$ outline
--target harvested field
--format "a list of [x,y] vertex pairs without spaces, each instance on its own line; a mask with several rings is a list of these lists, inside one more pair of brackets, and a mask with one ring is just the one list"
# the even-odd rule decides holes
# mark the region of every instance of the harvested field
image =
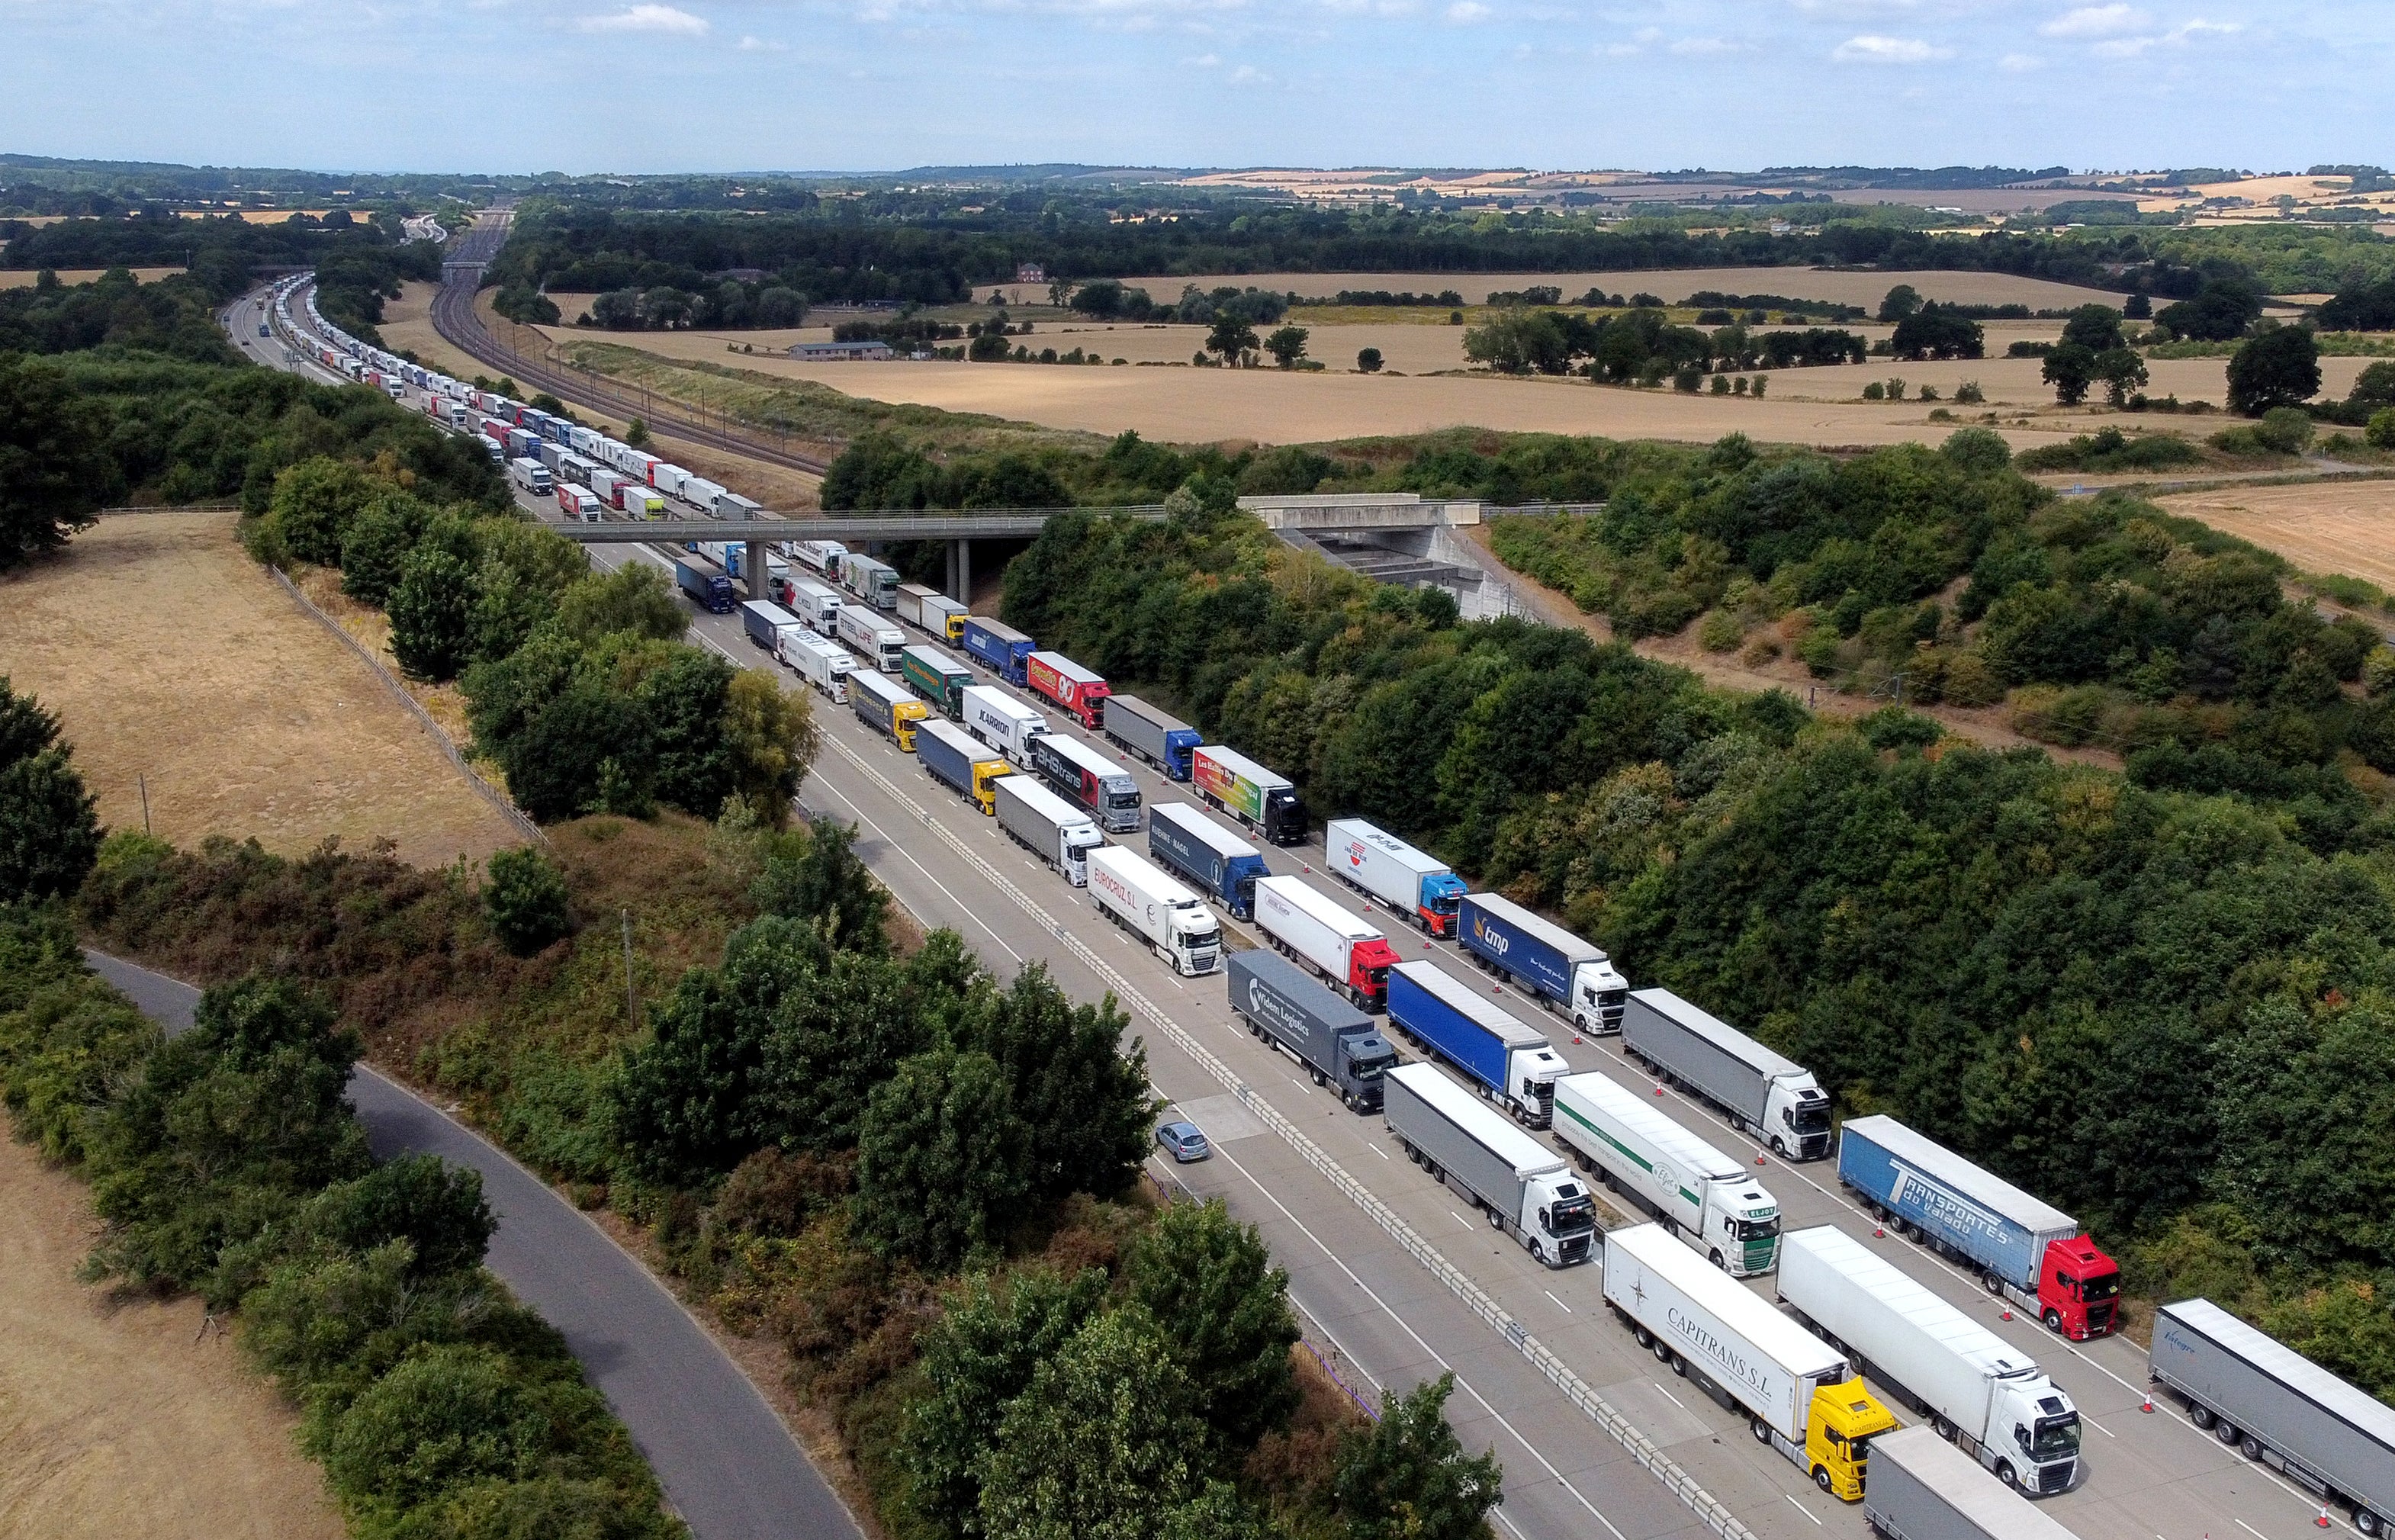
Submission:
[[140,777],[146,777],[151,825],[158,835],[188,846],[211,833],[257,838],[271,850],[299,855],[331,835],[356,848],[388,836],[401,858],[424,866],[476,858],[521,843],[521,835],[457,772],[430,736],[358,658],[311,617],[237,544],[232,513],[110,515],[58,555],[0,579],[0,672],[59,713],[106,825],[141,827]]
[[470,381],[478,374],[488,374],[488,368],[441,338],[430,318],[431,303],[441,285],[425,281],[406,281],[400,299],[384,300],[382,323],[377,327],[390,350],[410,353],[420,363]]
[[[40,277],[36,270],[0,270],[0,288],[33,287]],[[56,276],[62,285],[71,286],[93,281],[102,276],[107,270],[57,270]],[[129,270],[139,282],[150,283],[185,272],[182,267],[147,267]]]
[[2170,496],[2157,499],[2167,511],[2200,521],[2279,553],[2305,571],[2353,575],[2395,591],[2395,482],[2375,481],[2227,488]]
[[77,1284],[73,1275],[98,1229],[84,1187],[14,1140],[0,1141],[0,1324],[8,1347],[0,1356],[0,1533],[56,1540],[337,1540],[346,1532],[317,1468],[299,1454],[292,1440],[298,1414],[244,1367],[233,1341],[220,1332],[201,1335],[203,1308],[197,1300],[112,1302],[105,1291]]
[[[1469,304],[1482,303],[1489,293],[1541,286],[1559,287],[1568,302],[1596,285],[1610,294],[1651,293],[1670,303],[1681,303],[1691,292],[1768,293],[1803,300],[1876,307],[1890,286],[1908,283],[1927,299],[1955,303],[2027,305],[2032,309],[2065,309],[2094,301],[2120,304],[2121,296],[2079,286],[2000,273],[1948,272],[1834,272],[1800,266],[1551,273],[1277,273],[1140,277],[1121,280],[1127,286],[1144,288],[1159,304],[1178,299],[1185,284],[1209,288],[1225,285],[1325,298],[1343,290],[1434,293],[1453,289]],[[996,289],[1012,304],[1043,303],[1047,285],[1000,285],[976,289],[977,300]]]

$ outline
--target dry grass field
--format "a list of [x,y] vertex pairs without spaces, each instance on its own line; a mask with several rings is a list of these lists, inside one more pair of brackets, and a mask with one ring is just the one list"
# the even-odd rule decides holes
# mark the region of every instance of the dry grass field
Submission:
[[403,284],[402,298],[384,300],[382,324],[377,328],[390,350],[408,352],[426,365],[470,381],[478,374],[488,373],[485,367],[442,339],[430,320],[430,306],[441,285],[430,282],[409,281]]
[[2190,517],[2278,552],[2304,570],[2355,575],[2395,592],[2395,483],[2379,481],[2229,488],[2165,497],[2158,501],[2170,511]]
[[139,829],[143,819],[139,777],[146,777],[152,828],[161,836],[187,845],[210,833],[257,838],[271,849],[296,855],[336,834],[354,848],[389,836],[402,858],[424,866],[481,857],[521,842],[512,828],[459,776],[430,737],[355,657],[306,614],[237,545],[232,513],[110,515],[59,554],[0,579],[0,673],[58,712],[106,825]]
[[[0,288],[33,287],[40,277],[37,270],[0,270]],[[105,270],[57,270],[56,276],[62,285],[71,286],[92,281],[103,276]],[[154,282],[186,271],[180,267],[147,267],[129,270],[142,283]]]
[[[1532,285],[1559,287],[1568,301],[1595,286],[1623,297],[1644,291],[1674,304],[1695,292],[1772,293],[1793,299],[1862,306],[1873,312],[1890,286],[1908,283],[1927,299],[1955,303],[2021,304],[2035,309],[2065,309],[2094,301],[2120,304],[2122,297],[2069,285],[1998,273],[1951,272],[1839,272],[1794,267],[1505,274],[1296,272],[1210,276],[1153,276],[1123,279],[1127,286],[1145,288],[1158,304],[1175,300],[1188,283],[1206,288],[1225,285],[1325,298],[1343,290],[1434,293],[1453,289],[1469,304],[1481,303],[1491,291],[1517,291]],[[995,285],[1011,304],[1045,303],[1047,285]],[[977,289],[976,299],[985,300],[991,288]]]
[[297,1414],[243,1366],[233,1341],[219,1333],[201,1336],[202,1307],[196,1300],[116,1302],[73,1277],[97,1228],[84,1187],[12,1139],[0,1143],[0,1535],[64,1540],[338,1540],[345,1531],[316,1467],[299,1454],[291,1440]]

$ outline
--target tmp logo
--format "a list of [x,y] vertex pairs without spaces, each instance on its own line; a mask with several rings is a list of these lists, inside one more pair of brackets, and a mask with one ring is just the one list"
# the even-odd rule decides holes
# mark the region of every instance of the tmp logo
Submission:
[[1510,951],[1511,937],[1500,932],[1492,931],[1487,927],[1484,917],[1475,912],[1473,928],[1475,938],[1500,957],[1505,957]]

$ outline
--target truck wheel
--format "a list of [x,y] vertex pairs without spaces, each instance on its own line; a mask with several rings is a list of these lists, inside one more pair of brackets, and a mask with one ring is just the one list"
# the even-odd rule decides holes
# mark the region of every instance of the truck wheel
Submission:
[[1487,1216],[1492,1228],[1502,1229],[1504,1225],[1504,1220],[1501,1212],[1492,1205],[1486,1208]]
[[1815,1466],[1813,1478],[1818,1487],[1825,1493],[1833,1493],[1833,1484],[1831,1477],[1825,1467]]
[[2248,1461],[2259,1462],[2264,1454],[2264,1446],[2261,1441],[2248,1432],[2241,1440],[2239,1445],[2240,1452]]
[[1768,1425],[1760,1417],[1750,1417],[1750,1430],[1757,1442],[1768,1445],[1770,1437]]
[[2374,1540],[2383,1533],[2384,1523],[2378,1515],[2372,1510],[2357,1506],[2353,1511],[2353,1522],[2357,1531],[2370,1540]]
[[2006,1486],[2016,1488],[2019,1485],[2015,1469],[2009,1461],[2001,1461],[1997,1466],[1994,1472]]
[[2062,1334],[2063,1322],[2059,1311],[2049,1307],[2043,1314],[2043,1323],[2052,1333],[2058,1335]]
[[1533,1239],[1528,1247],[1528,1251],[1534,1261],[1543,1266],[1547,1260],[1542,1242]]
[[1938,1436],[1950,1442],[1955,1441],[1957,1429],[1953,1424],[1942,1416],[1933,1415],[1931,1422],[1932,1427]]
[[1655,1339],[1650,1336],[1648,1345],[1654,1356],[1659,1362],[1669,1364],[1672,1361],[1672,1353],[1668,1345],[1659,1339]]
[[1671,1364],[1675,1375],[1685,1378],[1688,1374],[1688,1369],[1687,1361],[1683,1356],[1674,1352],[1671,1359]]
[[2207,1430],[2212,1427],[2216,1419],[2214,1414],[2209,1409],[2199,1404],[2190,1404],[2189,1414],[2190,1422],[2200,1430]]
[[1770,1148],[1774,1154],[1785,1159],[1787,1153],[1784,1142],[1780,1136],[1775,1135],[1770,1141]]
[[2216,1435],[2223,1444],[2234,1446],[2240,1441],[2241,1430],[2224,1421],[2216,1424]]
[[1712,1248],[1709,1253],[1709,1262],[1717,1268],[1727,1270],[1724,1255],[1718,1248]]

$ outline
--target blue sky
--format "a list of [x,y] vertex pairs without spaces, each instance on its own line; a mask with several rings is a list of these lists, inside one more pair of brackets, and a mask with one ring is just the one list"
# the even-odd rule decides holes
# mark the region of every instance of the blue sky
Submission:
[[1749,168],[1792,163],[2067,165],[2101,168],[2202,164],[2299,170],[2320,161],[2395,163],[2395,5],[2387,0],[0,0],[12,88],[0,100],[0,149],[48,154],[376,170],[895,169],[912,165],[1059,160],[1168,165],[1368,165]]

